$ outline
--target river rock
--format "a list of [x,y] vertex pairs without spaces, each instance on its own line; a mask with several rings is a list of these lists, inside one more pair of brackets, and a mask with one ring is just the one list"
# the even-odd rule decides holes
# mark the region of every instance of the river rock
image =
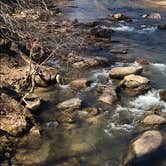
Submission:
[[70,55],[69,53],[66,60],[75,68],[79,69],[93,67],[100,65],[105,65],[109,63],[108,59],[101,57],[82,57],[75,54],[74,53],[70,53]]
[[144,77],[138,75],[130,74],[132,75],[125,76],[124,79],[124,85],[129,88],[133,88],[138,87],[142,85],[146,85],[150,83],[150,80]]
[[82,78],[83,79],[74,80],[70,82],[70,86],[73,88],[79,89],[84,88],[90,85],[90,81],[86,79]]
[[131,74],[140,74],[142,72],[143,68],[140,66],[130,66],[128,67],[118,67],[112,68],[109,72],[109,76],[112,78],[122,79],[123,77]]
[[140,95],[146,92],[150,89],[150,82],[147,78],[137,75],[130,74],[132,75],[125,76],[122,84],[124,84],[126,88],[127,89],[125,89],[128,95],[131,96],[135,96]]
[[159,92],[160,98],[160,99],[166,102],[166,90],[162,90]]
[[117,13],[113,14],[113,16],[114,20],[119,21],[123,21],[121,20],[125,21],[130,22],[132,21],[129,17],[124,15],[121,13]]
[[153,19],[161,19],[161,17],[160,13],[152,13],[148,14],[144,14],[142,17],[144,18]]
[[113,85],[109,85],[110,84],[106,85],[101,85],[97,87],[97,92],[102,94],[100,96],[98,100],[99,101],[100,101],[107,104],[111,104],[111,105],[116,103],[117,99],[117,95],[114,87],[111,86]]
[[114,105],[117,99],[116,98],[116,97],[107,93],[102,94],[99,98],[98,101],[100,101],[107,104],[111,104],[112,105],[113,103]]
[[163,117],[159,115],[153,114],[151,115],[149,115],[144,118],[143,123],[147,125],[157,125],[166,124],[166,118]]
[[81,107],[82,101],[78,98],[73,98],[62,102],[57,105],[57,108],[60,109],[77,109]]
[[145,132],[134,141],[131,145],[127,156],[124,162],[124,165],[127,166],[133,166],[138,164],[141,165],[142,163],[142,166],[144,162],[150,162],[152,158],[153,158],[155,153],[156,153],[164,148],[165,144],[165,138],[160,131],[152,130]]
[[40,71],[35,75],[35,79],[34,79],[37,86],[44,87],[46,87],[51,84],[55,83],[59,83],[59,78],[58,80],[59,76],[59,70],[55,68],[49,67],[42,67],[38,70]]
[[110,38],[112,34],[113,30],[109,28],[105,27],[97,26],[93,28],[92,27],[91,32],[92,34],[97,37],[108,38]]

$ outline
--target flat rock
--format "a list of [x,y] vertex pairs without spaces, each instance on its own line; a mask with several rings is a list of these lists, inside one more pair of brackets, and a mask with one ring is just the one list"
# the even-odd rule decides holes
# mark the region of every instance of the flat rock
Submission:
[[112,68],[109,72],[109,76],[112,78],[122,79],[124,77],[131,74],[140,74],[142,72],[143,68],[140,66],[130,66],[128,67],[118,67]]
[[143,123],[147,125],[157,125],[166,124],[166,118],[163,117],[159,115],[153,114],[151,115],[149,115],[144,118]]
[[62,102],[58,104],[57,108],[60,109],[76,109],[81,107],[82,101],[78,98],[73,98]]

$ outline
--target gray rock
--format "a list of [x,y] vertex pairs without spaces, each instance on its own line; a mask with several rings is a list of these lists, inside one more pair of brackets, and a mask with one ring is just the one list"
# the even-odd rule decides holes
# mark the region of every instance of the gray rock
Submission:
[[132,74],[140,74],[142,72],[143,68],[140,66],[131,66],[127,67],[118,67],[112,68],[109,72],[109,76],[112,78],[116,78],[121,79],[126,76]]

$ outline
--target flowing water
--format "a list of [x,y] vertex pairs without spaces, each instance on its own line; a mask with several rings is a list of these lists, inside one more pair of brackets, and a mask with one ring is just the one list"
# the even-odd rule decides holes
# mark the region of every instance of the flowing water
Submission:
[[[112,37],[112,40],[119,41],[119,43],[113,44],[112,42],[111,49],[127,49],[128,53],[123,56],[128,59],[128,63],[131,65],[136,58],[144,58],[154,63],[145,67],[143,74],[151,80],[152,90],[145,94],[138,97],[130,98],[126,98],[114,108],[106,107],[97,103],[94,93],[94,87],[99,81],[101,76],[107,77],[107,72],[110,67],[106,68],[100,68],[81,73],[77,73],[74,77],[85,77],[85,76],[94,80],[94,82],[91,87],[81,91],[82,92],[72,92],[67,85],[55,89],[51,87],[45,91],[42,89],[38,89],[39,93],[43,95],[45,99],[51,99],[50,103],[44,106],[40,117],[42,120],[42,127],[43,129],[42,138],[44,142],[49,144],[48,149],[48,159],[44,166],[61,165],[64,161],[69,161],[66,165],[68,166],[72,165],[76,161],[70,159],[76,157],[80,163],[75,165],[90,166],[120,166],[127,151],[130,141],[138,135],[143,129],[139,127],[139,122],[145,111],[154,105],[162,105],[165,112],[166,112],[166,103],[159,100],[158,90],[166,88],[166,33],[157,29],[157,25],[166,22],[166,8],[159,6],[155,6],[152,4],[145,1],[135,0],[74,0],[72,1],[67,1],[67,5],[71,7],[65,7],[65,16],[73,21],[76,17],[81,22],[87,22],[106,18],[108,14],[112,13],[121,12],[135,20],[131,23],[122,22],[113,24],[106,20],[106,26],[112,28],[115,32]],[[62,129],[56,121],[56,103],[76,96],[80,97],[87,105],[103,107],[106,110],[99,121],[93,125],[78,122],[78,126],[73,129],[67,130]],[[162,20],[154,20],[142,19],[142,15],[151,12],[158,12],[162,15]],[[130,121],[128,124],[120,124],[118,120],[124,116],[124,112],[128,114]],[[110,59],[112,55],[109,49],[97,53]],[[166,166],[166,159],[159,161],[152,166]],[[120,63],[116,63],[115,66],[122,66],[127,64]],[[166,1],[162,1],[163,5]],[[26,151],[31,151],[30,149]]]

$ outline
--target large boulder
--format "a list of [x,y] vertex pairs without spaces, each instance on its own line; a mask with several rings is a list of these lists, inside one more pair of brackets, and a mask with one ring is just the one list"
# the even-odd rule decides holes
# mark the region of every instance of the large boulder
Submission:
[[112,78],[122,79],[124,77],[131,74],[140,74],[142,72],[143,68],[140,66],[130,66],[128,67],[118,67],[112,68],[109,72],[109,76]]
[[154,157],[156,157],[157,152],[164,151],[165,153],[165,136],[159,131],[154,130],[150,130],[145,132],[134,141],[131,145],[127,156],[124,162],[124,165],[129,166],[133,166],[140,165],[140,166],[146,163],[147,164],[153,161]]
[[166,124],[166,118],[159,115],[153,114],[151,115],[149,115],[144,118],[143,123],[143,124],[148,125],[157,125]]
[[78,98],[73,98],[62,102],[57,105],[57,108],[60,109],[77,109],[81,107],[82,101]]

